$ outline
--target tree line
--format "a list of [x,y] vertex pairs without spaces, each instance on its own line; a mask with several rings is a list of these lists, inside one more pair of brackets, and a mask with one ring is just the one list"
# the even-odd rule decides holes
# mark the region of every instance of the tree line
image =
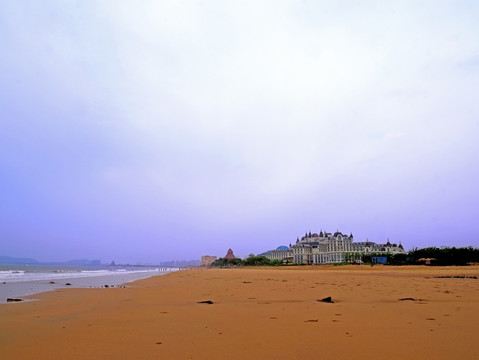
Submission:
[[214,261],[210,266],[215,267],[219,267],[242,266],[277,266],[282,265],[282,260],[270,260],[264,256],[258,255],[260,256],[251,256],[245,259],[236,258],[232,259],[220,258]]
[[420,249],[416,248],[406,253],[366,253],[345,253],[345,263],[353,263],[361,261],[363,263],[370,264],[374,263],[375,258],[382,258],[386,257],[386,264],[393,265],[411,265],[423,263],[427,261],[432,265],[442,266],[461,265],[467,265],[471,263],[479,263],[479,249],[471,247],[465,247],[461,248],[451,247],[440,248],[434,247],[430,247]]
[[388,263],[395,265],[411,264],[415,264],[419,263],[421,259],[430,259],[432,265],[444,266],[453,265],[466,265],[470,263],[479,263],[479,249],[471,247],[461,247],[463,248],[450,247],[442,248],[432,247],[420,249],[415,248],[406,254],[395,254],[388,257]]

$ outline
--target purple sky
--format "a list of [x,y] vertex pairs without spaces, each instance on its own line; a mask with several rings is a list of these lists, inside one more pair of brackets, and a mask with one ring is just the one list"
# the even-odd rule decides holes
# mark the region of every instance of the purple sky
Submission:
[[240,257],[288,244],[308,230],[353,232],[356,241],[401,242],[406,249],[429,246],[479,246],[479,6],[477,1],[229,1],[31,1],[9,0],[0,3],[0,254],[48,261],[95,257],[105,262],[155,263],[171,259],[196,259],[205,254],[224,256],[230,246]]

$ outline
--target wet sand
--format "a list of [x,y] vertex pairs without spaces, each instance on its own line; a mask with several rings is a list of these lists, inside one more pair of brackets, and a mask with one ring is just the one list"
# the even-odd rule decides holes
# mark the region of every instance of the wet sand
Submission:
[[161,268],[162,270],[142,272],[119,272],[97,276],[67,277],[43,280],[21,281],[10,281],[0,282],[0,304],[7,302],[7,298],[22,298],[32,294],[64,288],[74,287],[75,288],[94,288],[107,286],[112,287],[123,286],[123,284],[150,277],[154,275],[163,274],[172,271],[176,271],[176,269]]
[[[258,359],[263,358],[286,359],[368,359],[375,358],[400,359],[479,359],[479,278],[479,267],[416,267],[356,266],[332,267],[214,269],[181,271],[138,281],[128,288],[63,289],[32,296],[40,301],[0,305],[0,359],[197,359]],[[316,301],[332,296],[333,303]]]

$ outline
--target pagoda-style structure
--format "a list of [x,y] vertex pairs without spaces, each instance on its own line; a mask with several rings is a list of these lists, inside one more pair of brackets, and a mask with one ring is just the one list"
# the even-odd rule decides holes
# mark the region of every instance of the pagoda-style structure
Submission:
[[223,257],[226,259],[234,259],[237,257],[233,254],[233,250],[230,248],[229,250],[228,248],[227,254]]

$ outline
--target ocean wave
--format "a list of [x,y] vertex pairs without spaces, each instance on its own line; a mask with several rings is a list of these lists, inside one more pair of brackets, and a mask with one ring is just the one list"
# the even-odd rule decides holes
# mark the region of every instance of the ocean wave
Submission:
[[80,270],[81,273],[90,274],[103,274],[107,273],[106,274],[111,272],[111,270],[108,270],[105,269],[101,270]]
[[22,274],[26,272],[23,270],[8,270],[6,271],[0,271],[0,275],[7,274]]
[[24,270],[8,270],[0,271],[0,282],[13,282],[36,281],[49,281],[65,279],[85,278],[105,276],[117,276],[135,274],[159,273],[157,271],[166,272],[174,270],[162,270],[157,268],[153,269],[121,269],[97,269],[93,270],[77,269],[57,269],[46,272],[41,270],[32,272],[32,271],[25,272]]

